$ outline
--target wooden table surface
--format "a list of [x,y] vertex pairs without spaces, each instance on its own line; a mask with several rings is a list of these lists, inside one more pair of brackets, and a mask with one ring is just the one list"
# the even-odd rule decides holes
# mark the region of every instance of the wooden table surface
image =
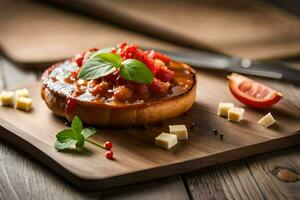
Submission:
[[[140,199],[246,199],[300,199],[300,146],[298,146],[224,164],[207,168],[201,169],[187,173],[174,176],[101,191],[87,192],[76,189],[46,167],[25,153],[0,138],[0,199],[20,199],[24,200],[31,199]],[[34,82],[39,79],[41,72],[30,72],[21,70],[2,56],[0,56],[0,90],[27,84]],[[262,81],[270,84],[275,88],[284,92],[285,98],[300,108],[300,87],[296,87],[290,84],[264,80]]]

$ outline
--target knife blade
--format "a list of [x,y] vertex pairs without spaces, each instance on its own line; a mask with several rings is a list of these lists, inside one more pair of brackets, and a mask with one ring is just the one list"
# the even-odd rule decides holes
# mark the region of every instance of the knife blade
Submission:
[[223,55],[194,50],[182,51],[171,51],[160,49],[153,49],[167,55],[173,59],[183,62],[196,68],[203,69],[208,69],[221,70],[229,72],[234,72],[249,75],[257,76],[274,79],[280,80],[298,85],[300,85],[300,71],[291,68],[291,66],[287,63],[279,61],[262,61],[252,60],[245,58],[232,57]]

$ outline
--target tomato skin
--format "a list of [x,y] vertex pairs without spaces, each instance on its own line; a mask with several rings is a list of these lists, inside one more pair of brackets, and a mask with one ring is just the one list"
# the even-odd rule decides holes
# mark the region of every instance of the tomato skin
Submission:
[[159,59],[166,63],[169,63],[171,59],[167,56],[161,53],[157,52],[155,52],[153,57],[156,59]]
[[[229,83],[229,88],[234,97],[244,104],[256,109],[263,109],[268,108],[275,104],[276,103],[283,97],[282,93],[276,91],[266,86],[261,84],[241,75],[234,73],[229,76],[228,75]],[[249,83],[252,87],[256,86],[262,90],[266,91],[268,96],[267,98],[260,98],[252,96],[241,90],[242,84],[246,84]]]
[[74,59],[78,66],[81,67],[82,67],[85,55],[87,52],[94,52],[100,50],[97,48],[91,48],[87,51],[85,51],[81,53],[76,55]]
[[82,67],[84,57],[85,53],[80,53],[82,54],[77,54],[74,59],[75,59],[75,61],[79,67]]

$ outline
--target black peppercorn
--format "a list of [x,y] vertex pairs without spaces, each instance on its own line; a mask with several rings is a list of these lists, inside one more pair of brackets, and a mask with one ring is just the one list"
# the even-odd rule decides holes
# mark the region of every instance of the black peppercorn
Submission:
[[223,134],[220,134],[220,139],[222,140],[224,136]]
[[160,122],[156,125],[161,126],[163,126],[163,124],[164,123]]
[[144,131],[148,129],[148,126],[143,124],[137,127],[139,128],[139,129],[143,131]]
[[214,134],[214,135],[218,135],[218,130],[213,128],[211,129]]
[[190,130],[192,130],[196,127],[196,123],[192,122],[194,123],[191,123],[190,128],[189,126]]

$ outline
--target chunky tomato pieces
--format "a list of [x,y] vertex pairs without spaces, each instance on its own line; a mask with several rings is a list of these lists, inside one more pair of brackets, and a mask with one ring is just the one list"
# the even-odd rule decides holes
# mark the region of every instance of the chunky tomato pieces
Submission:
[[155,52],[153,56],[155,58],[153,59],[158,59],[164,61],[162,62],[169,63],[170,62],[170,58],[167,56],[158,52]]
[[[137,45],[133,44],[127,44],[125,41],[116,46],[118,47],[112,49],[111,53],[118,53],[123,59],[127,59],[134,58],[146,64],[150,70],[151,70],[155,77],[154,81],[150,85],[145,85],[133,83],[123,83],[130,89],[138,93],[138,95],[144,98],[149,98],[149,92],[153,93],[160,96],[167,95],[169,89],[171,84],[169,83],[173,80],[174,72],[168,69],[167,65],[170,61],[170,58],[167,56],[158,52],[152,51],[143,51],[139,49]],[[111,76],[109,75],[110,80],[112,78],[118,79],[120,77],[115,75]]]
[[159,68],[155,76],[158,79],[164,82],[168,82],[172,80],[174,75],[174,72],[170,70],[165,66],[160,68]]
[[166,94],[167,94],[168,90],[170,86],[170,83],[168,82],[164,82],[158,79],[154,79],[152,83],[150,84],[149,88],[151,91],[157,95],[162,96]]
[[262,109],[267,108],[278,102],[282,97],[282,93],[276,91],[267,86],[264,85],[239,74],[234,73],[228,76],[229,82],[229,86],[230,90],[235,97],[240,101],[245,104],[251,107],[258,109]]
[[[123,78],[119,75],[119,71],[116,71],[106,76],[99,79],[95,80],[88,81],[87,86],[80,85],[76,82],[78,73],[81,68],[71,74],[66,80],[66,82],[75,84],[75,94],[78,95],[82,94],[86,88],[92,95],[99,96],[108,96],[104,94],[112,91],[113,99],[123,102],[126,101],[142,100],[146,100],[154,96],[159,96],[159,97],[167,95],[172,81],[174,76],[174,72],[168,69],[167,65],[168,65],[171,59],[167,56],[158,52],[153,51],[144,51],[140,49],[137,45],[133,44],[127,44],[126,42],[122,42],[111,49],[111,53],[120,55],[123,60],[134,58],[144,63],[152,72],[155,78],[151,84],[140,84],[135,82],[129,81]],[[84,63],[88,56],[88,52],[96,51],[99,49],[94,48],[75,56],[74,60],[80,68],[84,64]]]
[[114,94],[114,98],[119,101],[123,102],[130,99],[130,98],[133,94],[133,93],[130,89],[123,85],[124,86],[119,86],[115,89]]
[[81,67],[83,64],[84,58],[87,52],[94,52],[100,50],[97,48],[93,48],[89,49],[89,50],[82,53],[76,55],[74,59],[78,66]]
[[113,48],[111,52],[119,54],[124,60],[132,58],[134,58],[146,64],[148,67],[153,73],[155,76],[160,67],[160,65],[155,62],[156,59],[161,60],[164,64],[165,65],[169,63],[171,59],[167,56],[163,54],[153,51],[143,51],[139,49],[137,45],[133,44],[127,44],[126,42],[122,42],[116,47],[118,48]]
[[80,68],[82,66],[85,53],[80,53],[82,54],[77,54],[74,59],[75,59],[75,61]]
[[93,95],[95,96],[99,95],[103,95],[107,92],[109,88],[109,84],[107,82],[103,81],[102,80],[99,84],[98,81],[96,82],[91,81],[93,82],[90,84],[89,85],[88,91]]

